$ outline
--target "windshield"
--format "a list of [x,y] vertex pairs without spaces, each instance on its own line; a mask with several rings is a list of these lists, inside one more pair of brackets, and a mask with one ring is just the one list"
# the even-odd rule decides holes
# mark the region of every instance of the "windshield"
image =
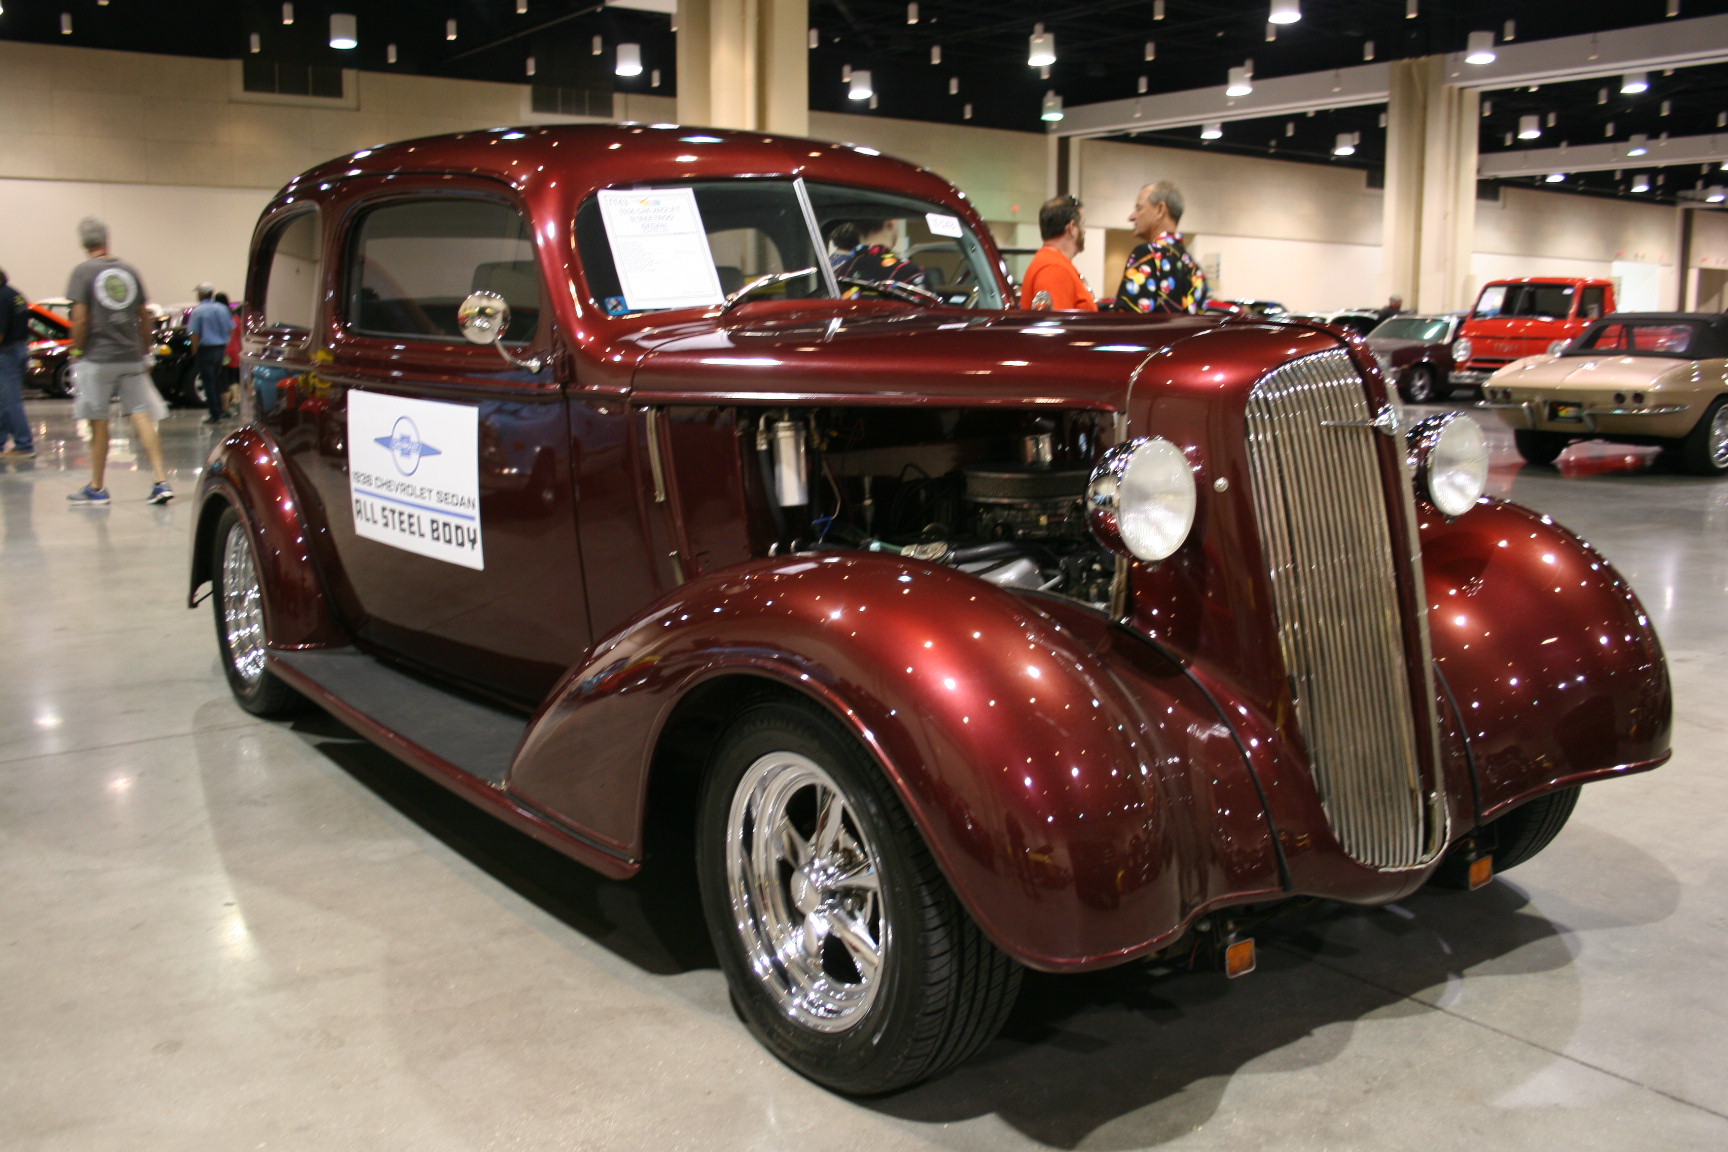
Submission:
[[1485,288],[1474,310],[1474,317],[1478,319],[1509,318],[1561,319],[1571,316],[1575,287],[1567,284],[1493,284]]
[[1445,318],[1395,317],[1386,320],[1373,329],[1369,337],[1416,340],[1431,343],[1446,341],[1449,324]]
[[606,314],[618,316],[678,308],[717,306],[745,286],[764,277],[812,268],[810,273],[759,287],[750,299],[828,299],[845,296],[935,293],[936,302],[980,308],[1004,307],[984,246],[961,217],[931,203],[876,191],[782,180],[734,180],[600,191],[580,208],[577,218],[578,245],[590,291]]

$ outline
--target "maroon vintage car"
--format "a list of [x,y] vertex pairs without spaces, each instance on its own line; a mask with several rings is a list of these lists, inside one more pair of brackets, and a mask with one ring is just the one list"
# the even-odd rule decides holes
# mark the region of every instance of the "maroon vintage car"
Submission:
[[[1599,554],[1544,516],[1482,495],[1487,460],[1478,426],[1451,414],[1403,434],[1366,349],[1325,328],[1222,317],[1051,316],[1014,310],[999,256],[967,199],[931,173],[851,146],[659,125],[489,130],[368,149],[311,170],[278,193],[258,224],[247,292],[244,423],[214,450],[198,491],[190,592],[212,585],[219,652],[241,705],[270,715],[306,696],[484,809],[613,878],[637,873],[647,837],[687,809],[709,928],[743,1018],[773,1052],[807,1076],[849,1092],[879,1092],[939,1073],[985,1045],[1011,1007],[1023,968],[1081,972],[1157,955],[1214,956],[1234,974],[1252,967],[1252,925],[1293,896],[1384,904],[1436,879],[1478,885],[1541,850],[1566,822],[1581,783],[1656,767],[1668,757],[1670,694],[1662,653],[1636,597]],[[826,243],[890,223],[895,244],[866,262]]]
[[1451,347],[1461,318],[1460,313],[1433,316],[1395,315],[1382,321],[1365,335],[1366,342],[1388,383],[1395,387],[1404,400],[1411,403],[1429,403],[1445,399],[1451,392],[1451,378],[1454,364]]

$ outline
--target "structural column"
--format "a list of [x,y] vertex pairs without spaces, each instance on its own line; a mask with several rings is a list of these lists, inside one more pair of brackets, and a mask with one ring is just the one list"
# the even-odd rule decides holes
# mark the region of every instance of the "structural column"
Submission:
[[677,116],[682,124],[804,135],[808,135],[808,0],[679,0],[677,42],[678,81]]
[[1474,247],[1479,93],[1447,84],[1445,57],[1427,57],[1393,62],[1390,67],[1383,231],[1385,293],[1402,295],[1407,306],[1422,312],[1441,312],[1467,307],[1472,294],[1471,259]]

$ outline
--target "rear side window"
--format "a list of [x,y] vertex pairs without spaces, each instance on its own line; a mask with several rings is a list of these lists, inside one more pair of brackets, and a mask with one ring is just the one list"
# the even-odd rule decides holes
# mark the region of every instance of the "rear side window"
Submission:
[[358,222],[347,272],[347,317],[352,329],[367,334],[464,342],[455,314],[464,298],[474,291],[491,291],[503,296],[512,311],[506,342],[525,342],[533,339],[542,302],[541,280],[527,223],[513,206],[492,199],[454,197],[390,203],[370,210]]
[[307,331],[313,327],[319,282],[320,237],[319,216],[316,210],[309,209],[295,215],[275,229],[263,246],[261,257],[264,261],[262,299],[256,302],[265,326]]

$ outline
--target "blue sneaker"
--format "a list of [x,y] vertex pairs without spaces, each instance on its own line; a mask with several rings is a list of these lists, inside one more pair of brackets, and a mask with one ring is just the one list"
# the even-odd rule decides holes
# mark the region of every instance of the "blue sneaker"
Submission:
[[174,495],[168,483],[164,481],[155,483],[148,499],[148,503],[155,505],[163,505],[173,499]]
[[111,501],[110,495],[106,489],[97,489],[87,484],[83,488],[67,497],[70,503],[82,505],[108,505]]

